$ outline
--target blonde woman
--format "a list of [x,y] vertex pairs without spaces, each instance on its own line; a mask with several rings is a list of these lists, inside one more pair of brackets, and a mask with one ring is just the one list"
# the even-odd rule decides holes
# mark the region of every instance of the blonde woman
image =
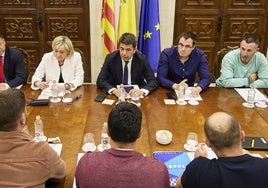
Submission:
[[46,53],[44,55],[34,74],[32,78],[32,83],[31,88],[35,90],[41,89],[42,90],[49,87],[49,82],[55,80],[60,83],[65,83],[60,85],[61,89],[74,90],[83,83],[84,79],[84,72],[80,53],[74,51],[74,48],[72,42],[68,37],[64,36],[58,36],[53,40],[52,45],[52,52]]

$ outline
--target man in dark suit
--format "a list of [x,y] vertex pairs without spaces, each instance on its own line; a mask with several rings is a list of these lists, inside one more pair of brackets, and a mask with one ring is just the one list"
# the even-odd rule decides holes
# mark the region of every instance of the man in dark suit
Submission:
[[11,87],[11,88],[19,86],[25,83],[26,81],[27,76],[26,71],[24,60],[22,54],[19,50],[6,46],[6,43],[4,38],[2,34],[0,34],[0,89],[6,89]]
[[130,95],[148,95],[148,93],[154,90],[158,87],[158,83],[155,77],[147,59],[146,56],[137,51],[137,39],[133,34],[129,33],[124,33],[119,40],[119,49],[112,53],[108,54],[103,65],[97,79],[97,86],[101,89],[110,94],[114,94],[119,97],[121,93],[116,87],[116,85],[124,84],[127,85],[139,85],[140,89],[134,89],[130,90]]

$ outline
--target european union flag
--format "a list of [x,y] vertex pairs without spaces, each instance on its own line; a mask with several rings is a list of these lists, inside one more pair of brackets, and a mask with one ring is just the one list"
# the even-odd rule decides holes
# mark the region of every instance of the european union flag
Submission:
[[149,61],[153,71],[155,73],[157,72],[158,60],[160,53],[160,34],[159,13],[159,4],[158,0],[142,0],[141,10],[140,15],[139,36],[138,41],[138,48],[142,53],[146,55]]

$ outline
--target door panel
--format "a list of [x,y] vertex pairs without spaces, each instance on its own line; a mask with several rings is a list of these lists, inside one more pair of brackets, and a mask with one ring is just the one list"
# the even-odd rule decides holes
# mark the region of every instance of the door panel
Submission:
[[266,35],[267,31],[268,1],[264,0],[227,0],[223,1],[219,0],[188,0],[184,1],[176,1],[174,32],[174,45],[176,45],[176,40],[179,34],[184,31],[192,31],[197,34],[197,47],[206,52],[210,71],[213,73],[214,61],[217,51],[227,46],[239,46],[241,39],[245,34],[249,33],[258,35],[261,40],[260,45],[260,51],[266,54],[268,39]]
[[51,51],[51,43],[56,36],[65,35],[71,39],[75,48],[83,52],[84,58],[83,66],[85,73],[85,82],[91,82],[90,55],[89,15],[89,8],[88,1],[80,0],[70,0],[66,1],[58,0],[22,0],[18,1],[10,0],[5,0],[0,2],[0,25],[1,29],[0,32],[4,35],[8,45],[11,46],[16,46],[26,50],[31,58],[30,65],[27,65],[29,74],[32,75],[39,63],[44,53]]

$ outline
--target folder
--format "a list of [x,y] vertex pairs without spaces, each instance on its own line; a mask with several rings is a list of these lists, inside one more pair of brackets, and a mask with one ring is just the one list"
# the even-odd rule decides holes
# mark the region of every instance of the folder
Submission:
[[187,153],[182,151],[157,151],[153,152],[153,158],[157,159],[163,162],[167,167],[170,178],[170,187],[175,187],[177,179],[184,171],[186,167],[190,162],[190,159]]
[[253,137],[247,136],[249,137],[245,137],[245,141],[243,143],[242,141],[242,146],[244,149],[251,150],[268,150],[268,144],[267,140],[263,137]]

